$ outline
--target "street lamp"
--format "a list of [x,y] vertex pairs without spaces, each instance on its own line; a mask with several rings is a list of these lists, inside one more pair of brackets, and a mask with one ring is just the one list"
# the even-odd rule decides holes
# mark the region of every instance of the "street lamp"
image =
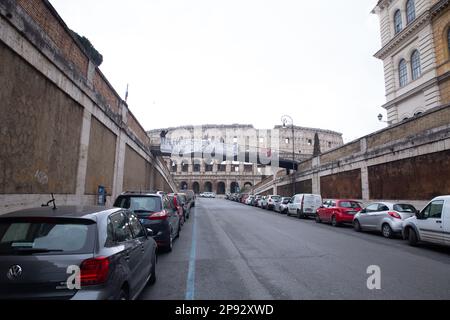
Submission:
[[384,121],[383,119],[383,115],[381,114],[378,115],[378,120],[381,122],[387,123],[388,125],[392,125],[392,121]]
[[292,133],[292,160],[293,180],[293,197],[296,193],[296,184],[295,165],[295,133],[294,122],[293,118],[288,115],[284,115],[281,120],[283,125],[283,129],[287,129],[289,125],[291,125]]

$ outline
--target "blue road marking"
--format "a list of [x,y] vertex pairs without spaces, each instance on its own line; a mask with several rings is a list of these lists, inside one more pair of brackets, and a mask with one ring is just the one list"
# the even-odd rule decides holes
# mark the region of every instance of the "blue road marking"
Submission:
[[192,240],[190,256],[189,263],[189,267],[186,288],[186,295],[185,300],[194,300],[195,298],[195,280],[196,258],[196,219],[194,214],[192,218],[193,219],[193,223]]

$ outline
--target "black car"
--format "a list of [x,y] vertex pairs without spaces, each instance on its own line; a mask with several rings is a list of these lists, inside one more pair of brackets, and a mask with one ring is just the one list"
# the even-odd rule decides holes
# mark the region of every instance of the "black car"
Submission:
[[144,228],[135,214],[128,210],[93,207],[76,207],[44,208],[28,209],[0,216],[0,299],[40,299],[89,300],[136,299],[147,283],[154,283],[156,279],[156,243],[151,236],[151,231]]
[[149,228],[153,231],[153,236],[157,243],[160,250],[168,252],[172,251],[174,238],[175,239],[179,237],[181,228],[181,219],[178,213],[177,209],[167,195],[154,193],[129,192],[125,192],[118,197],[114,203],[114,207],[129,209],[135,213],[139,218],[144,227]]

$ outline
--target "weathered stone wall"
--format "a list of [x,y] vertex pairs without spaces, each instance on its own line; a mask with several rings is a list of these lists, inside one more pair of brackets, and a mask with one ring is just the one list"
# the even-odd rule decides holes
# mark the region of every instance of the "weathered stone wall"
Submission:
[[86,177],[85,194],[89,195],[93,195],[97,194],[98,186],[104,186],[110,194],[112,191],[114,179],[114,171],[117,136],[98,120],[94,117],[92,117],[91,122],[90,136]]
[[160,190],[175,191],[177,187],[162,160],[151,154],[146,133],[129,109],[98,68],[94,66],[76,39],[71,36],[70,31],[47,0],[1,0],[0,5],[0,150],[0,214],[18,209],[37,206],[47,201],[50,193],[55,193],[59,205],[96,205],[97,186],[102,185],[107,188],[109,206],[125,186],[160,186]]
[[[436,195],[450,194],[450,104],[431,109],[423,114],[362,138],[338,149],[327,152],[319,156],[299,164],[299,171],[295,177],[297,182],[308,180],[312,182],[312,192],[322,194],[323,198],[352,198],[367,202],[373,200],[398,200],[411,202],[419,207]],[[291,196],[293,175],[282,177],[278,176],[266,179],[253,188],[253,192],[257,194],[262,193],[276,185],[279,194]]]
[[128,145],[126,148],[125,161],[124,177],[123,190],[150,190],[150,165],[147,161],[131,148]]
[[53,192],[64,194],[75,193],[78,163],[79,144],[83,111],[82,107],[35,70],[32,66],[26,63],[9,49],[4,43],[0,41],[0,124],[0,193],[7,194],[37,194]]
[[387,199],[391,200],[400,199],[407,199],[428,200],[441,195],[450,194],[450,150],[434,153],[378,165],[369,167],[369,177],[370,197],[373,199]]
[[321,191],[322,197],[329,199],[335,198],[336,199],[348,199],[346,198],[362,199],[361,174],[361,169],[349,171],[326,176],[322,176],[320,179]]

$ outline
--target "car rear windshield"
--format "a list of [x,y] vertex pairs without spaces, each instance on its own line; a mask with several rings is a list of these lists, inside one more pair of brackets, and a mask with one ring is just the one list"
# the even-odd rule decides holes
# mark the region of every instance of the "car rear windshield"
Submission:
[[411,205],[407,204],[398,204],[394,205],[393,209],[398,212],[409,213],[415,213],[417,211],[415,207]]
[[130,209],[136,212],[142,211],[147,212],[162,212],[162,202],[160,196],[120,196],[116,201],[114,205],[116,207],[127,209]]
[[85,254],[94,252],[96,230],[94,221],[75,219],[29,218],[9,219],[0,219],[0,255],[37,255],[42,254],[46,255],[63,254]]
[[358,202],[350,201],[343,201],[341,202],[340,203],[340,207],[344,208],[361,209],[361,207],[359,203]]
[[273,199],[271,200],[278,201],[282,198],[279,196],[272,196],[271,198]]

